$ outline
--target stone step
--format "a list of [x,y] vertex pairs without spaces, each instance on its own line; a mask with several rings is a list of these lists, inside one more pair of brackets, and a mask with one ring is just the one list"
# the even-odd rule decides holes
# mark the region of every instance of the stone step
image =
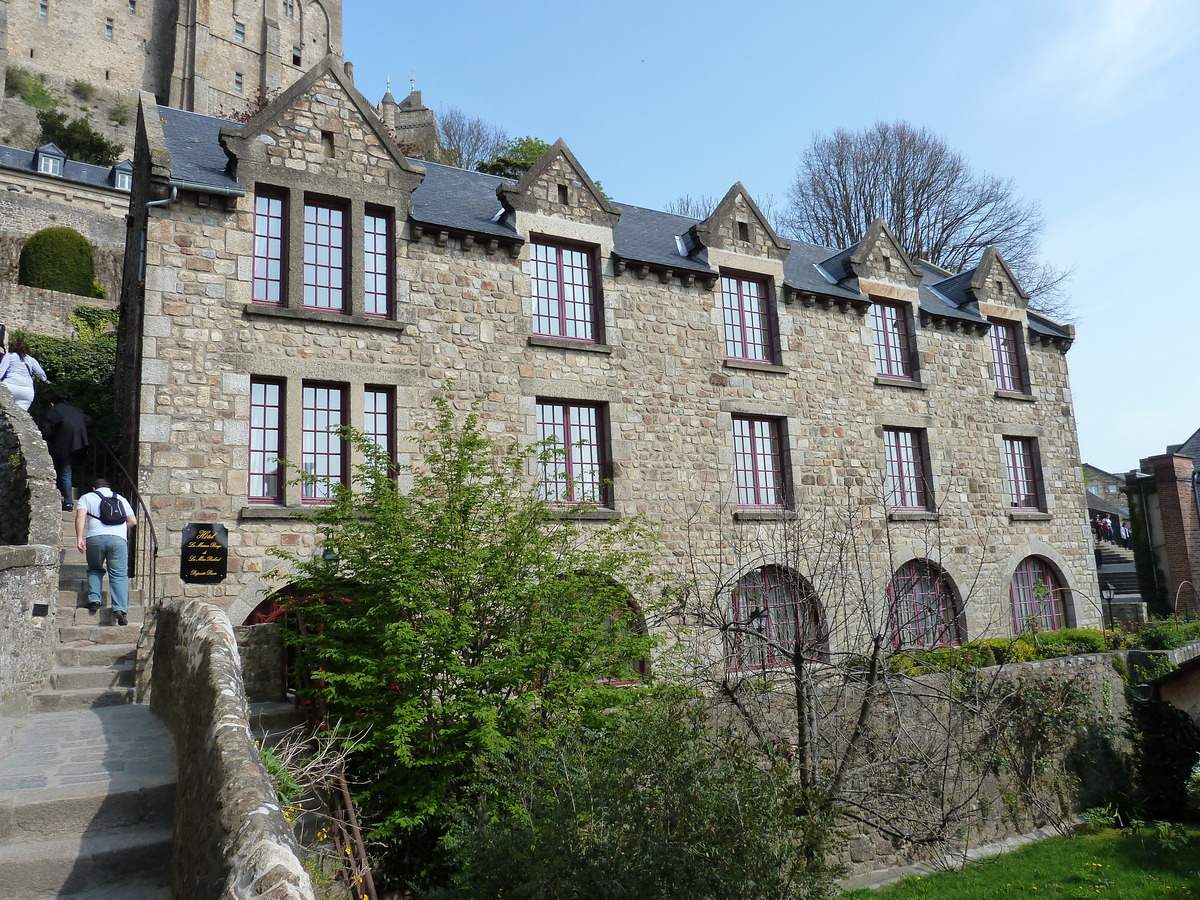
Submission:
[[46,690],[30,694],[30,709],[32,713],[44,713],[91,709],[129,704],[134,702],[134,689],[130,687],[116,687],[112,688],[83,688],[68,690]]
[[108,666],[124,662],[132,662],[136,651],[135,645],[130,644],[93,644],[80,646],[59,646],[56,651],[56,665],[63,667],[86,666]]
[[[87,609],[86,605],[76,607],[59,608],[59,620],[77,626],[98,626],[106,629],[111,627],[115,627],[113,614],[110,607],[104,606],[94,614]],[[139,605],[135,606],[131,605],[127,614],[127,618],[130,625],[136,624],[140,625],[144,618],[144,608]]]
[[83,666],[52,669],[49,676],[49,688],[58,691],[66,691],[91,688],[102,689],[134,686],[134,665],[130,663],[121,663],[113,666]]
[[151,777],[120,773],[101,781],[15,792],[8,795],[8,813],[0,822],[0,843],[29,843],[48,838],[77,836],[106,829],[137,826],[168,827],[172,824],[176,787],[173,774],[159,773]]
[[142,609],[128,611],[130,624],[123,626],[103,624],[106,619],[112,620],[111,610],[105,609],[91,617],[93,621],[89,624],[61,625],[58,630],[60,643],[81,646],[89,644],[135,644],[140,634],[141,624],[134,619],[141,619]]
[[86,832],[82,835],[0,846],[0,884],[6,885],[6,896],[12,900],[42,900],[75,892],[96,891],[99,887],[133,879],[146,880],[151,873],[166,873],[171,853],[171,829],[165,826],[134,826]]

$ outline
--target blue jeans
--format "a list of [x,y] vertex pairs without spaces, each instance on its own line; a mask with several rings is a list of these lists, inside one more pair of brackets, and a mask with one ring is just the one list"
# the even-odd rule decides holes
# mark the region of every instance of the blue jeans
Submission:
[[88,595],[88,603],[102,603],[101,589],[103,576],[106,568],[109,576],[109,589],[111,606],[114,611],[128,611],[128,545],[126,540],[115,535],[98,535],[86,538],[86,548]]
[[57,467],[58,487],[65,503],[74,506],[72,456],[67,456],[63,458],[57,458],[53,460]]

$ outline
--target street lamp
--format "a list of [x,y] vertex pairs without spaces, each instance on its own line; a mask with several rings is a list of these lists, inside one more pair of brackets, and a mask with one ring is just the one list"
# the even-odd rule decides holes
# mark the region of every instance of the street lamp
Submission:
[[[1116,589],[1111,583],[1105,582],[1100,591],[1103,608],[1108,611],[1108,620],[1111,624],[1111,604],[1116,595]],[[1103,624],[1103,609],[1102,611],[1102,626]]]

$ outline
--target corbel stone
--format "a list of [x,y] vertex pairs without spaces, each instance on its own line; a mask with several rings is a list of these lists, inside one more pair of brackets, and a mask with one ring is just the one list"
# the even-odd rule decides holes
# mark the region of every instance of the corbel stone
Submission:
[[519,257],[522,244],[514,242],[509,245],[508,249],[510,258],[515,260]]
[[441,230],[437,233],[435,241],[437,246],[444,247],[447,245],[449,238],[449,232],[446,230]]
[[673,270],[668,267],[659,272],[659,281],[664,284],[669,283],[673,275]]
[[617,275],[621,275],[626,271],[627,263],[624,258],[614,257],[614,273]]
[[414,243],[420,243],[421,240],[424,234],[424,230],[422,226],[414,223],[411,228],[411,238]]
[[465,233],[461,239],[461,249],[465,252],[470,250],[473,246],[475,240],[474,235],[470,233]]
[[494,254],[498,248],[498,239],[494,238],[488,238],[485,248],[487,254],[490,255]]
[[842,298],[837,301],[837,305],[840,312],[845,313],[851,309],[852,301],[847,298]]
[[835,301],[829,297],[821,297],[818,303],[822,310],[829,310],[833,308]]
[[687,287],[692,287],[695,285],[696,279],[695,273],[691,272],[685,272],[681,277],[682,284]]
[[648,265],[642,264],[635,270],[636,277],[640,280],[645,280],[650,271],[650,267]]

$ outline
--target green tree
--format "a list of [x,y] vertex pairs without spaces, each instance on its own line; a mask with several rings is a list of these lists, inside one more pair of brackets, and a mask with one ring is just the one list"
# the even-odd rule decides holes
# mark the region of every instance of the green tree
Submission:
[[789,755],[783,749],[752,745],[747,732],[715,725],[708,702],[675,689],[645,697],[636,704],[608,713],[603,723],[567,718],[521,741],[512,753],[490,772],[476,805],[463,816],[451,839],[457,869],[454,888],[432,896],[460,900],[557,897],[584,900],[636,897],[689,900],[783,900],[829,896],[837,871],[824,865],[824,845],[834,834],[827,821],[800,812],[809,806]]
[[[286,555],[300,575],[289,591],[307,626],[306,662],[332,720],[349,733],[366,733],[354,746],[352,763],[358,803],[393,872],[408,882],[437,868],[438,845],[482,761],[500,756],[536,718],[591,702],[596,694],[620,690],[604,682],[628,678],[631,662],[649,656],[648,637],[624,624],[634,621],[633,597],[622,585],[647,587],[648,531],[635,521],[582,523],[569,509],[551,507],[525,473],[533,450],[516,444],[501,447],[487,436],[474,410],[459,422],[447,401],[439,402],[436,426],[419,439],[423,465],[410,470],[411,489],[400,491],[390,461],[371,441],[348,431],[348,439],[366,460],[357,471],[358,491],[335,484],[333,501],[312,517],[323,536],[323,552],[315,560]],[[541,448],[540,461],[547,464],[553,448]]]
[[69,159],[101,166],[114,166],[124,149],[121,144],[109,141],[94,129],[86,117],[81,116],[68,122],[65,113],[52,109],[45,109],[38,112],[37,116],[40,127],[39,144],[54,143]]
[[92,295],[94,280],[94,251],[89,241],[77,231],[65,226],[54,226],[37,231],[23,244],[19,260],[18,284],[87,296]]
[[517,179],[521,178],[550,148],[550,144],[536,137],[526,136],[512,139],[490,160],[477,164],[477,170],[483,173]]

